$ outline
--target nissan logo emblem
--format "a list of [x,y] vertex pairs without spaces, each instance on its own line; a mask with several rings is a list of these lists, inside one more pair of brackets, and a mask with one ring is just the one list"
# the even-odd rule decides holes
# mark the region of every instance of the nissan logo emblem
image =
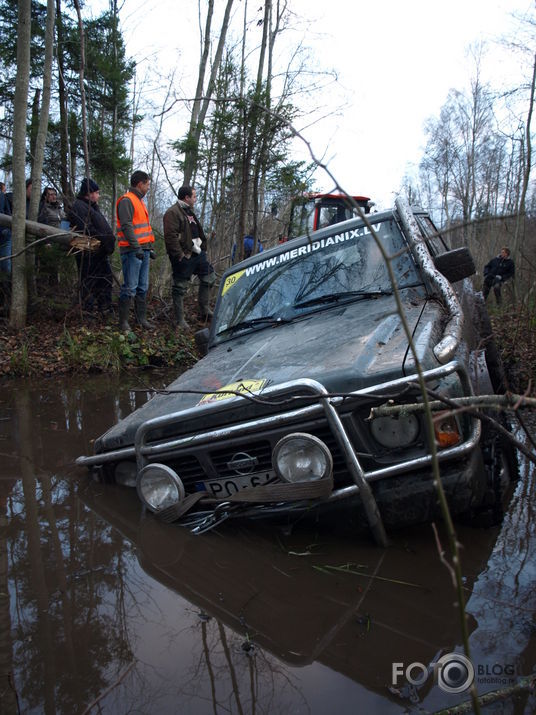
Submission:
[[252,473],[258,464],[258,459],[242,452],[234,455],[230,461],[227,464],[228,469],[235,472],[240,475],[247,475]]

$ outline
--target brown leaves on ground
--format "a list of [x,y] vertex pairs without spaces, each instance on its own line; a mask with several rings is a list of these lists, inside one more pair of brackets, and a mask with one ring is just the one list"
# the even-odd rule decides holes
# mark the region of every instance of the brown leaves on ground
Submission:
[[33,322],[21,331],[11,330],[5,317],[0,332],[0,377],[22,377],[43,376],[79,372],[116,372],[122,370],[169,366],[177,366],[186,369],[195,363],[199,357],[193,338],[194,331],[205,326],[192,320],[192,330],[179,332],[173,325],[167,312],[155,310],[149,311],[148,318],[155,323],[153,328],[145,330],[135,324],[132,315],[132,330],[122,334],[118,329],[116,316],[70,315],[59,321],[51,317],[29,318]]
[[495,339],[503,361],[507,378],[508,387],[513,393],[536,395],[536,313],[522,306],[509,307],[496,312],[490,310]]

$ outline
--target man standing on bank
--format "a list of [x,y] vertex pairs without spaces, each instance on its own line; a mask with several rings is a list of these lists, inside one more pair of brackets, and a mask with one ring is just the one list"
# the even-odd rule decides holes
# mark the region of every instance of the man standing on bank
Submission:
[[147,309],[146,296],[149,285],[149,266],[154,240],[154,235],[149,222],[148,212],[143,199],[149,190],[150,180],[148,173],[137,170],[132,174],[128,191],[118,199],[116,206],[118,239],[123,276],[123,283],[120,290],[119,305],[119,330],[124,331],[131,330],[128,321],[131,299],[135,300],[134,306],[136,322],[144,328],[151,328],[150,324],[147,320]]
[[502,299],[501,294],[501,288],[504,282],[514,276],[515,270],[515,266],[513,261],[510,257],[510,250],[506,247],[502,247],[499,255],[490,260],[484,267],[484,273],[483,296],[486,301],[490,290],[493,286],[493,288],[497,304],[500,304]]
[[172,294],[175,317],[178,327],[182,329],[190,328],[184,317],[184,297],[193,274],[197,275],[199,279],[199,290],[198,295],[199,315],[202,320],[208,320],[213,316],[209,306],[210,290],[215,281],[215,274],[212,266],[208,261],[206,251],[207,241],[202,227],[193,210],[196,199],[196,190],[189,186],[181,186],[178,192],[178,202],[167,210],[163,218],[164,238],[169,259],[171,263],[173,277]]

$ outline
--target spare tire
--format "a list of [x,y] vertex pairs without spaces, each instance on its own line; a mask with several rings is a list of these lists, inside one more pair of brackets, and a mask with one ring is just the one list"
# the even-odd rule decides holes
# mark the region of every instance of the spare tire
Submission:
[[454,283],[475,274],[476,270],[475,264],[472,255],[467,247],[461,247],[438,255],[434,257],[434,264],[437,270],[445,276],[449,282]]

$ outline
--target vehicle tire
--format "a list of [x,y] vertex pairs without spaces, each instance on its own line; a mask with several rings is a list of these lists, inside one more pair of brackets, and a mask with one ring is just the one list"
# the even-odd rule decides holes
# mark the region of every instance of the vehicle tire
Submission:
[[476,272],[476,269],[472,255],[467,247],[462,247],[437,255],[434,259],[434,263],[437,270],[445,276],[449,282],[454,283],[472,275]]
[[[504,436],[495,430],[485,427],[484,433],[485,435],[482,449],[487,480],[487,489],[483,501],[474,514],[474,526],[488,526],[500,524],[504,517],[518,478],[518,471],[517,452],[511,442]],[[503,416],[499,416],[498,421],[503,427],[508,428],[507,419]]]
[[476,299],[477,330],[481,342],[484,346],[486,363],[490,380],[496,394],[503,394],[506,390],[505,372],[499,351],[493,336],[493,330],[487,309],[483,298],[481,294],[477,294]]
[[504,368],[498,348],[493,338],[489,338],[485,348],[485,357],[489,375],[495,394],[504,394],[506,390],[506,385]]

